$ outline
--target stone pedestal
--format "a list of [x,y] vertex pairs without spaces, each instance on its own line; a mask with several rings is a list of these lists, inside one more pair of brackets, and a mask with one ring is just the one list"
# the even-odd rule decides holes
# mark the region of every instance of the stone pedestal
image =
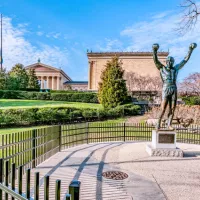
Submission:
[[146,144],[146,149],[147,153],[151,156],[157,156],[176,157],[183,157],[183,152],[182,150],[177,148],[176,145],[176,133],[175,131],[167,130],[157,130],[159,131],[153,130],[152,133],[152,143],[147,145]]

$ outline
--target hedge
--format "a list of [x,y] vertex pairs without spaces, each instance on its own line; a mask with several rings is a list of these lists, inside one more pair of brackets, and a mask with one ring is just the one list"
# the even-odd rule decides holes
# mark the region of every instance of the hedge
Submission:
[[97,120],[112,119],[128,115],[136,115],[140,114],[140,106],[134,105],[130,105],[126,106],[119,106],[115,108],[109,110],[99,109],[80,108],[80,109],[72,107],[71,108],[61,107],[57,108],[53,107],[46,108],[34,108],[12,109],[0,109],[0,125],[3,126],[15,126],[28,125],[47,124],[70,123],[72,123],[76,121],[90,121]]
[[198,96],[192,96],[188,97],[182,97],[182,99],[185,103],[187,105],[200,105],[200,97]]
[[82,92],[78,93],[79,92],[69,93],[56,93],[38,92],[31,92],[23,91],[5,90],[0,90],[0,98],[3,99],[20,99],[39,100],[51,100],[60,101],[77,102],[94,103],[98,103],[97,93]]
[[97,94],[93,93],[52,93],[51,96],[52,100],[57,101],[62,101],[77,102],[94,103],[98,103],[98,101]]
[[50,90],[51,93],[97,93],[93,91],[85,91],[71,90]]

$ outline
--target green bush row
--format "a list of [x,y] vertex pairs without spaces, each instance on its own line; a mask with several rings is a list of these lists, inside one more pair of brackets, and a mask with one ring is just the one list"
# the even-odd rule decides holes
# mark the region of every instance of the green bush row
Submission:
[[200,105],[200,97],[198,96],[192,96],[188,97],[182,97],[182,99],[186,104],[187,105]]
[[84,91],[72,90],[50,90],[51,93],[96,93],[92,91],[91,92],[89,91]]
[[93,93],[52,93],[51,96],[52,100],[57,101],[62,101],[77,102],[94,103],[98,103],[98,101],[97,94]]
[[39,100],[49,100],[62,101],[77,102],[94,103],[98,103],[97,93],[82,92],[78,93],[79,92],[73,93],[57,93],[39,92],[33,92],[23,91],[5,90],[0,90],[0,98],[3,99],[20,99]]
[[87,108],[87,109],[83,108],[79,109],[71,107],[71,108],[62,107],[58,108],[51,108],[53,107],[45,108],[35,108],[15,109],[1,109],[0,112],[0,125],[3,126],[19,126],[24,125],[47,124],[70,123],[77,121],[88,121],[97,120],[112,119],[128,115],[135,115],[140,114],[140,107],[136,105],[130,105],[126,106],[119,106],[115,108],[109,110],[99,109],[91,109]]

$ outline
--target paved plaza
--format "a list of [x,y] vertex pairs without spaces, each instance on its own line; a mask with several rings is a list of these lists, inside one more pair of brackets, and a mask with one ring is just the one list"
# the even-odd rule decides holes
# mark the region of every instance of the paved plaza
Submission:
[[[53,156],[38,166],[33,172],[38,171],[40,172],[40,196],[42,200],[43,193],[44,175],[50,175],[50,194],[51,199],[54,199],[55,187],[55,181],[60,178],[61,182],[61,187],[62,199],[66,193],[71,180],[74,179],[81,181],[81,200],[114,200],[123,199],[127,200],[131,199],[136,200],[199,200],[200,192],[200,145],[178,144],[178,147],[184,150],[185,157],[183,158],[150,157],[145,150],[146,142],[126,142],[114,142],[110,143],[102,143],[76,146],[62,151]],[[102,172],[109,171],[112,170],[116,170],[124,172],[128,174],[128,178],[123,180],[118,180],[106,179],[101,176]]]

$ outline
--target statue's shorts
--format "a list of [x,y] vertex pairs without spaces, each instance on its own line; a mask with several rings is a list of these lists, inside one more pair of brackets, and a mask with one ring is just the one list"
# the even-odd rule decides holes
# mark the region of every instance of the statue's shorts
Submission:
[[169,86],[165,86],[163,87],[162,96],[162,100],[168,100],[166,99],[174,101],[177,100],[177,89],[176,85],[173,85]]

